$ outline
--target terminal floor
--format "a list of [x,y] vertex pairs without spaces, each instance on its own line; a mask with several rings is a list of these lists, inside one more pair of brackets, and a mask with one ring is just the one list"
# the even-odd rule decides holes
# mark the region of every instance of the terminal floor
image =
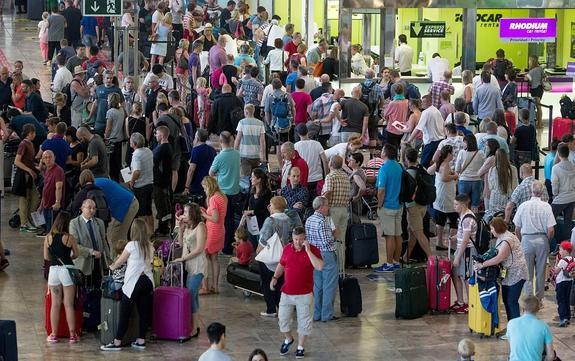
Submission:
[[[279,332],[276,319],[263,319],[258,314],[265,309],[263,299],[259,297],[245,297],[226,283],[224,274],[220,295],[204,296],[200,298],[201,337],[183,344],[171,342],[149,342],[145,353],[128,350],[112,354],[99,352],[99,340],[95,334],[84,334],[79,344],[70,345],[66,342],[48,346],[45,341],[43,300],[45,285],[42,275],[42,239],[26,233],[20,233],[9,228],[8,219],[17,206],[17,199],[8,193],[0,202],[0,237],[11,251],[10,267],[0,274],[0,319],[15,319],[17,326],[20,360],[153,360],[158,359],[195,360],[209,345],[204,329],[210,322],[219,321],[227,325],[227,350],[234,360],[245,360],[254,347],[264,348],[272,360],[294,359],[293,353],[286,357],[279,357],[279,346],[283,339]],[[367,279],[368,270],[354,270],[353,274],[359,279],[363,297],[363,313],[357,318],[346,318],[330,323],[315,323],[313,332],[306,346],[306,359],[318,361],[417,360],[455,360],[458,340],[470,336],[477,344],[477,360],[507,360],[508,342],[494,339],[481,339],[476,335],[469,335],[466,315],[450,315],[428,316],[415,320],[395,320],[394,315],[395,299],[391,274],[388,282],[373,283]],[[36,23],[4,15],[0,20],[0,48],[10,64],[19,58],[25,62],[24,72],[30,77],[37,77],[42,81],[46,94],[49,86],[49,71],[41,65],[36,32]],[[575,360],[574,332],[572,328],[560,329],[552,320],[556,313],[551,290],[540,317],[551,324],[559,357],[565,360]],[[385,251],[384,242],[380,240],[380,260],[384,259]],[[221,258],[222,268],[229,259]],[[336,298],[336,311],[340,303]]]

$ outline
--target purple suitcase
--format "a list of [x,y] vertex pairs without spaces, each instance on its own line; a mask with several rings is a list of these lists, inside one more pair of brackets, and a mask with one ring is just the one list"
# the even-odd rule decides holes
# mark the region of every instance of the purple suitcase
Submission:
[[[182,342],[186,341],[190,339],[192,327],[191,302],[191,296],[188,288],[160,286],[154,290],[153,303],[153,325],[152,323],[153,337],[158,339],[175,340]],[[183,264],[180,264],[182,275],[180,280],[183,280]]]

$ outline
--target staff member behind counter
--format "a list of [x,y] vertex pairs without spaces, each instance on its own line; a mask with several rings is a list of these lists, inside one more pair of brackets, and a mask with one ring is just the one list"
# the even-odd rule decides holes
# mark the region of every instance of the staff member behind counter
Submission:
[[398,36],[399,46],[395,50],[395,62],[398,66],[400,72],[402,76],[411,76],[412,63],[413,59],[413,48],[407,44],[407,38],[405,34],[402,34]]

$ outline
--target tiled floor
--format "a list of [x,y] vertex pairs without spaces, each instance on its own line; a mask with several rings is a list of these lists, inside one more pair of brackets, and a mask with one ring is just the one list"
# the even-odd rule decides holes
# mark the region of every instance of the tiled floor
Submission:
[[[224,280],[221,295],[201,297],[201,338],[182,344],[171,342],[150,342],[146,352],[127,350],[117,354],[104,354],[98,350],[99,342],[95,334],[84,335],[80,343],[72,346],[65,343],[47,346],[45,341],[43,300],[45,283],[42,277],[42,240],[29,234],[19,233],[9,228],[7,219],[17,207],[17,199],[10,194],[0,201],[0,228],[2,240],[12,252],[10,258],[11,266],[4,272],[0,272],[0,319],[15,319],[17,324],[20,360],[153,360],[157,359],[194,360],[209,346],[204,327],[212,321],[219,321],[227,325],[227,350],[235,360],[245,360],[253,348],[260,347],[267,351],[271,360],[295,359],[293,355],[281,358],[277,352],[282,339],[275,319],[260,319],[259,313],[265,305],[260,297],[244,297],[240,291],[234,290]],[[394,319],[394,294],[389,289],[394,287],[392,282],[373,283],[366,278],[367,270],[352,271],[360,281],[363,298],[363,312],[358,318],[344,319],[326,324],[316,323],[306,348],[308,360],[322,361],[413,360],[455,360],[457,342],[464,337],[471,337],[477,344],[477,360],[507,360],[508,342],[468,335],[467,316],[461,315],[426,316],[418,320],[400,321]],[[49,72],[41,64],[34,23],[4,15],[0,24],[0,47],[10,63],[17,59],[24,59],[26,75],[40,78],[46,88],[49,84]],[[558,353],[564,360],[575,360],[575,352],[573,328],[560,329],[553,325]],[[550,323],[555,313],[554,303],[550,294],[541,317]],[[383,259],[384,243],[380,242],[380,259]],[[222,258],[222,264],[228,260]]]

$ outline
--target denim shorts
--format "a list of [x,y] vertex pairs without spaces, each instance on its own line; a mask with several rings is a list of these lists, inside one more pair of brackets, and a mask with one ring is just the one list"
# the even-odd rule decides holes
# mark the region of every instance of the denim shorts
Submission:
[[482,192],[482,180],[474,181],[470,181],[460,180],[458,183],[458,194],[465,194],[469,196],[471,202],[470,203],[472,208],[477,208],[480,204]]

